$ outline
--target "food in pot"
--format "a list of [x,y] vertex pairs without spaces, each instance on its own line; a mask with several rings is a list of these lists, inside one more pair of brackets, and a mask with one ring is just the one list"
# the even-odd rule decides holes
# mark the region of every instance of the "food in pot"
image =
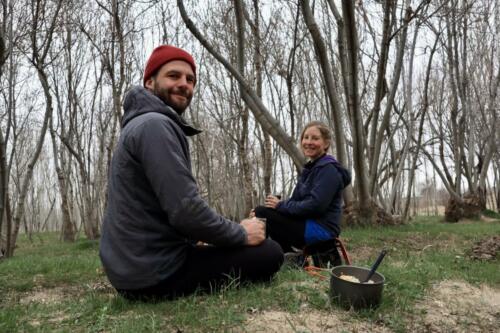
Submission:
[[[357,283],[361,283],[361,282],[358,278],[354,277],[356,276],[348,275],[341,273],[342,274],[338,277],[341,279],[352,282]],[[369,284],[373,284],[374,282],[373,280],[369,280],[366,282],[363,283]]]
[[357,278],[351,275],[347,275],[340,273],[342,274],[338,277],[341,279],[352,282],[356,283],[360,283],[360,280]]

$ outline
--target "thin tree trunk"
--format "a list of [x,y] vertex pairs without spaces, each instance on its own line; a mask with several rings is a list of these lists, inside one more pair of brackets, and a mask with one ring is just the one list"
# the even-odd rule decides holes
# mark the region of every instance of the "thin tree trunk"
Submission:
[[[0,78],[2,77],[4,65],[6,61],[6,53],[10,54],[9,64],[8,87],[8,98],[7,113],[8,113],[6,134],[4,136],[3,128],[0,128],[0,258],[11,248],[12,232],[12,220],[10,203],[9,184],[9,179],[10,167],[7,161],[7,144],[9,132],[11,127],[12,109],[14,94],[13,87],[14,83],[13,64],[13,58],[12,54],[13,48],[13,14],[8,18],[8,12],[13,13],[13,3],[10,2],[7,9],[7,4],[2,2],[3,10],[3,24],[8,23],[8,29],[6,25],[9,43],[7,51],[5,45],[5,35],[6,31],[2,28],[0,31]],[[4,220],[6,228],[5,242],[4,244],[2,233]]]
[[[253,26],[253,34],[255,39],[254,58],[256,82],[256,95],[262,100],[262,93],[263,79],[262,75],[263,67],[262,69],[263,61],[261,51],[260,19],[259,0],[253,0],[254,8],[254,12],[255,18]],[[264,145],[262,150],[263,154],[263,171],[264,191],[265,195],[271,194],[271,181],[273,161],[272,150],[272,144],[270,135],[262,128]],[[291,67],[287,74],[287,85],[288,89],[291,124],[292,133],[290,137],[294,138],[294,109],[292,95],[292,84],[291,86],[295,57],[293,51],[291,56],[292,60]],[[294,44],[296,43],[296,37],[294,37]],[[293,50],[296,50],[294,45]]]
[[459,140],[458,106],[458,87],[457,89],[459,78],[457,77],[458,71],[458,59],[457,61],[458,53],[454,51],[456,50],[456,23],[457,17],[455,8],[449,8],[450,15],[446,15],[447,37],[447,51],[450,79],[452,100],[452,104],[450,112],[451,116],[452,144],[455,176],[454,183],[454,191],[461,197],[461,171],[460,162],[461,164],[460,148],[458,145]]
[[13,220],[14,226],[11,237],[11,242],[10,246],[7,250],[7,258],[13,255],[20,226],[25,214],[25,204],[26,198],[33,175],[34,168],[42,150],[44,141],[48,127],[48,124],[53,112],[52,97],[50,92],[50,88],[44,66],[51,47],[52,38],[56,25],[58,17],[63,1],[59,0],[56,4],[49,28],[45,33],[44,40],[45,44],[41,46],[38,43],[39,33],[38,29],[39,21],[41,18],[42,12],[46,10],[45,5],[38,2],[32,4],[32,10],[31,14],[33,19],[30,33],[32,57],[31,61],[37,72],[38,77],[43,89],[46,105],[44,118],[40,134],[35,146],[35,150],[28,164],[25,176],[22,183],[17,204],[16,213]]
[[59,193],[61,197],[62,225],[62,240],[68,242],[72,242],[75,240],[76,232],[71,217],[69,207],[69,202],[67,184],[67,177],[64,172],[65,169],[62,169],[59,160],[59,152],[56,141],[55,132],[52,125],[52,119],[51,121],[50,128],[50,132],[53,150],[54,162],[55,167],[57,176]]
[[344,16],[343,26],[343,30],[345,34],[346,48],[346,52],[345,56],[340,55],[344,59],[346,66],[346,78],[343,82],[348,83],[346,90],[348,93],[347,99],[351,116],[353,143],[353,153],[354,167],[356,174],[356,182],[358,198],[358,203],[360,211],[360,218],[366,221],[361,221],[362,223],[373,222],[372,196],[370,194],[368,188],[367,170],[364,155],[365,150],[362,114],[360,109],[359,100],[358,73],[358,55],[359,49],[355,18],[354,4],[350,1],[342,0],[342,8]]
[[421,116],[418,131],[418,135],[417,139],[415,152],[412,159],[412,164],[410,168],[408,184],[407,199],[403,213],[403,220],[406,220],[408,217],[409,204],[409,200],[411,188],[413,184],[415,173],[416,165],[419,157],[419,153],[421,148],[424,125],[427,111],[429,107],[429,99],[428,94],[429,84],[433,58],[438,44],[439,38],[437,34],[436,39],[430,54],[429,59],[427,66],[425,81],[424,86],[424,97]]
[[50,94],[48,81],[46,76],[42,69],[37,69],[38,75],[44,91],[46,102],[46,109],[43,123],[33,156],[28,164],[26,174],[23,180],[16,210],[16,213],[13,220],[14,227],[12,234],[10,248],[7,249],[7,257],[13,256],[18,234],[25,212],[25,204],[26,198],[33,175],[33,170],[40,155],[43,145],[48,126],[48,123],[53,111],[52,101],[52,97]]
[[[370,191],[373,196],[376,192],[377,180],[379,173],[379,161],[381,146],[385,136],[385,133],[388,128],[390,120],[391,112],[398,86],[402,67],[407,36],[407,27],[406,22],[410,21],[411,14],[411,10],[407,9],[405,14],[404,25],[400,38],[396,56],[396,61],[394,71],[394,75],[392,79],[391,86],[380,128],[378,129],[373,148],[373,156],[371,156],[370,171],[370,178],[369,182],[371,187]],[[372,127],[372,131],[377,130]]]
[[[390,45],[390,32],[392,24],[391,21],[391,15],[395,2],[391,0],[383,2],[384,14],[382,26],[383,27],[381,45],[381,51],[379,59],[377,63],[377,77],[375,89],[375,99],[371,114],[371,122],[372,122],[369,142],[371,143],[369,156],[372,164],[370,164],[370,170],[374,170],[377,166],[373,164],[378,162],[373,157],[375,154],[375,149],[376,135],[378,126],[381,102],[387,92],[386,89],[387,89],[385,81],[386,70]],[[371,193],[373,194],[373,189],[371,189]]]
[[[414,33],[409,55],[408,72],[409,70],[405,94],[405,98],[407,109],[406,113],[408,117],[409,126],[408,127],[408,134],[401,154],[399,158],[393,160],[398,162],[396,172],[393,178],[394,179],[390,196],[390,201],[392,205],[392,212],[402,214],[396,209],[395,205],[396,199],[402,197],[398,194],[400,187],[400,183],[405,162],[407,158],[410,146],[411,140],[414,134],[414,110],[412,94],[413,92],[413,65],[415,54],[415,50],[419,28],[419,24],[417,24]],[[414,174],[414,168],[409,171]],[[418,158],[418,154],[413,156]],[[419,148],[417,146],[417,154]]]
[[0,127],[0,258],[3,253],[10,245],[11,225],[11,221],[4,219],[7,221],[6,226],[6,238],[4,244],[2,233],[3,227],[4,217],[7,217],[6,211],[6,207],[8,202],[7,198],[9,194],[8,191],[7,166],[5,149],[6,145],[3,134],[3,131]]
[[[242,127],[240,137],[238,144],[239,158],[242,164],[244,192],[244,213],[249,212],[254,207],[252,178],[248,150],[248,108],[244,105],[241,106],[241,125]],[[234,0],[236,16],[237,36],[237,57],[238,69],[244,78],[245,76],[245,28],[244,9],[241,0]],[[240,84],[239,89],[241,98],[244,100],[243,95],[245,94],[244,87]]]
[[[494,82],[491,88],[487,109],[492,118],[490,121],[492,125],[486,144],[486,151],[478,179],[474,186],[477,192],[486,196],[486,185],[487,173],[495,152],[498,154],[498,147],[496,143],[500,141],[500,133],[499,135],[500,121],[498,118],[498,112],[495,111],[495,106],[498,105],[497,98],[500,85],[500,67],[499,67],[496,74]],[[483,197],[484,202],[487,199]]]

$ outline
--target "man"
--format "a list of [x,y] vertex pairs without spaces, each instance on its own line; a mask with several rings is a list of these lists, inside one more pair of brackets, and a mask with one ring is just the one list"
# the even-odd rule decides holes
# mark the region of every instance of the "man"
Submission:
[[[192,56],[184,50],[168,45],[162,45],[153,51],[146,65],[144,76],[143,87],[133,87],[125,98],[121,135],[113,155],[108,182],[108,203],[103,222],[100,249],[100,257],[109,280],[119,293],[130,299],[144,299],[171,298],[192,293],[199,289],[208,291],[232,278],[244,281],[267,281],[279,270],[283,260],[283,252],[275,241],[265,239],[264,224],[256,219],[245,219],[239,224],[229,221],[212,210],[200,196],[191,168],[187,136],[198,134],[198,130],[185,123],[181,116],[191,101],[196,81],[196,67]],[[211,245],[197,246],[197,240]]]

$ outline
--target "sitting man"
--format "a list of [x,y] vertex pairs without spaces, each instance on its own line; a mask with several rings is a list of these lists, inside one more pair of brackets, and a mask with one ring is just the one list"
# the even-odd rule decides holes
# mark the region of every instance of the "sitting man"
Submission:
[[[108,191],[108,201],[103,222],[100,249],[100,257],[106,273],[111,283],[122,296],[131,299],[148,299],[171,298],[190,294],[198,290],[211,290],[230,279],[238,279],[242,282],[267,281],[279,270],[283,260],[283,253],[278,243],[265,238],[264,224],[256,219],[245,219],[239,224],[226,219],[218,214],[201,198],[192,171],[187,137],[201,133],[186,123],[181,116],[191,102],[196,81],[196,67],[192,56],[184,50],[168,45],[161,45],[153,51],[146,65],[144,76],[143,87],[134,87],[127,94],[124,101],[124,113],[120,138],[114,152],[109,174]],[[197,241],[211,244],[208,246],[197,245]]]

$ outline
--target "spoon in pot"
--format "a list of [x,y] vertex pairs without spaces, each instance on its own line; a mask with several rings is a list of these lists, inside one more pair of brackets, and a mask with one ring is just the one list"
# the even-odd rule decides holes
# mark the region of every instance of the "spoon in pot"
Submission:
[[375,272],[383,259],[387,252],[387,250],[383,249],[379,255],[377,259],[371,268],[371,269],[367,276],[361,283],[365,283],[368,282]]

